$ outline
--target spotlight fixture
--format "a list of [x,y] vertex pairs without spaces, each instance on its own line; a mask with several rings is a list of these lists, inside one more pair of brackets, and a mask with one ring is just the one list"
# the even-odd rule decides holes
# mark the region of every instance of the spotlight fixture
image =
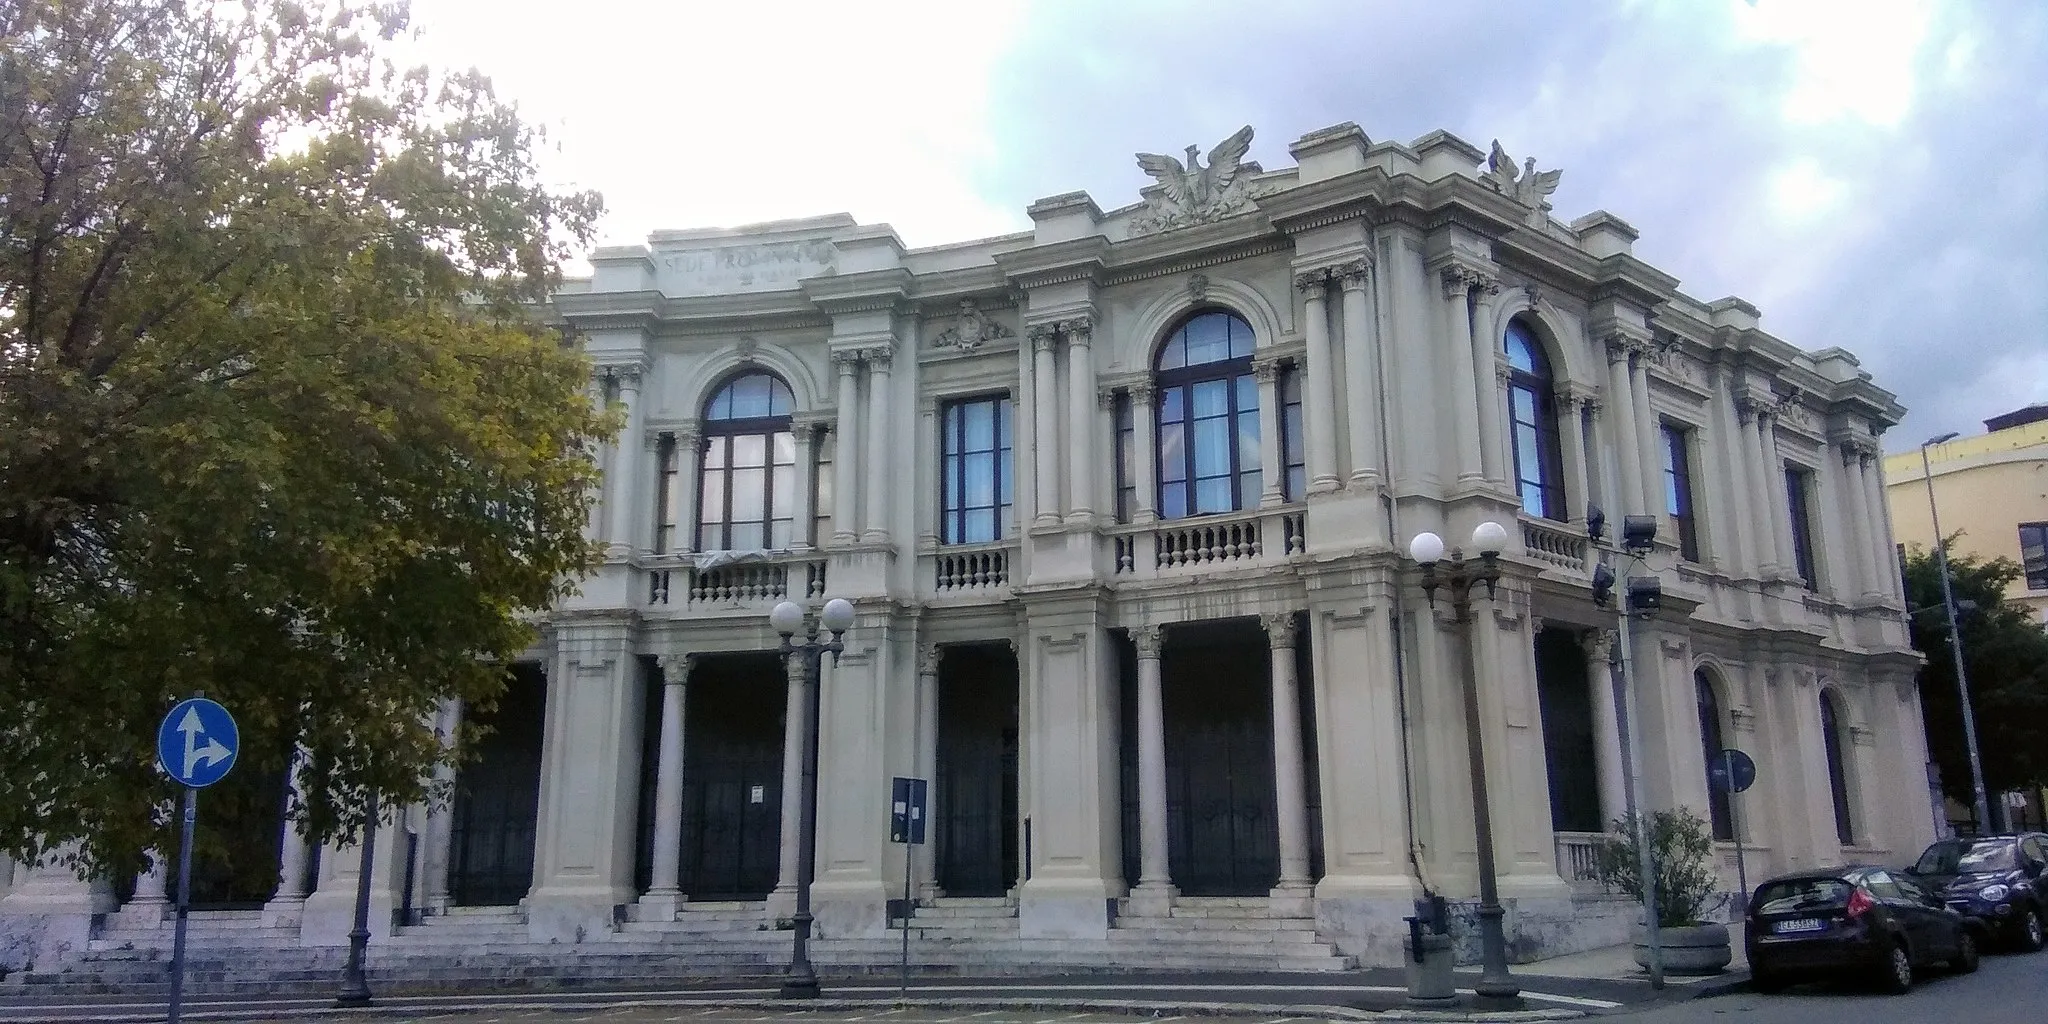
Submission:
[[1650,551],[1657,532],[1657,521],[1655,516],[1647,515],[1629,515],[1624,517],[1621,541],[1623,546],[1629,553],[1639,556],[1646,554]]
[[1592,598],[1596,606],[1606,608],[1612,599],[1616,580],[1614,570],[1603,562],[1595,567],[1592,579]]
[[1661,605],[1661,581],[1655,576],[1629,577],[1627,585],[1627,607],[1629,612],[1647,617],[1655,612]]
[[1606,518],[1604,511],[1596,504],[1589,504],[1587,508],[1586,519],[1587,536],[1593,543],[1598,544],[1604,537]]

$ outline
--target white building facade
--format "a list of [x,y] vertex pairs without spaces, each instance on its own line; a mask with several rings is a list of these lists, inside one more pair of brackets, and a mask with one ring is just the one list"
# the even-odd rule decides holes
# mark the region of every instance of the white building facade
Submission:
[[[1922,729],[1877,442],[1902,409],[1840,348],[1808,353],[1764,332],[1744,300],[1697,301],[1630,252],[1635,230],[1603,211],[1562,223],[1544,199],[1557,180],[1438,132],[1408,144],[1374,142],[1348,123],[1294,141],[1296,166],[1270,171],[1244,160],[1249,128],[1191,162],[1140,155],[1157,180],[1136,204],[1106,213],[1080,192],[1032,203],[1030,232],[919,250],[844,216],[651,236],[648,245],[600,250],[551,311],[596,361],[592,397],[624,408],[590,529],[609,554],[576,598],[553,610],[447,810],[417,808],[381,848],[372,900],[401,942],[433,932],[495,943],[783,944],[794,899],[801,708],[766,619],[776,602],[848,598],[859,617],[824,674],[815,898],[823,962],[888,954],[907,879],[924,961],[1334,966],[1400,963],[1415,898],[1476,893],[1476,847],[1459,680],[1475,673],[1510,949],[1519,960],[1624,940],[1628,909],[1587,877],[1593,841],[1625,807],[1623,724],[1607,662],[1617,615],[1592,601],[1588,509],[1657,517],[1656,550],[1627,575],[1658,577],[1662,608],[1632,623],[1627,709],[1643,799],[1712,820],[1731,890],[1739,835],[1748,873],[1912,856],[1933,834]],[[155,930],[162,882],[145,877],[118,912],[113,886],[20,869],[0,911],[86,948]],[[243,911],[255,931],[305,947],[343,942],[356,882],[352,851],[308,851],[285,829],[279,887]],[[1407,542],[1426,529],[1458,543],[1489,519],[1511,533],[1495,596],[1476,595],[1470,629],[1425,600]],[[931,779],[929,842],[911,857],[889,839],[891,779]],[[1711,795],[1706,751],[1742,748],[1760,768],[1748,793]]]

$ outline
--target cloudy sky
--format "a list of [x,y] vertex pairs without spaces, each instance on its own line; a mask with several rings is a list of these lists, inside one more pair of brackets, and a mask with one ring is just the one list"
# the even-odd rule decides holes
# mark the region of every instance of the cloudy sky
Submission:
[[1351,119],[1375,139],[1411,140],[1437,127],[1565,171],[1554,212],[1565,219],[1607,208],[1643,232],[1635,250],[1701,299],[1740,294],[1763,309],[1766,329],[1805,348],[1848,347],[1912,410],[1886,440],[1895,450],[2048,396],[2048,4],[2037,0],[1329,0],[673,0],[563,4],[555,0],[414,0],[421,45],[436,63],[478,66],[551,133],[553,176],[606,195],[605,242],[638,242],[653,228],[721,226],[839,211],[894,226],[909,245],[938,244],[1028,228],[1024,207],[1036,197],[1085,188],[1105,209],[1132,201],[1146,179],[1131,154],[1209,147],[1247,122],[1258,130],[1250,156],[1270,168],[1288,165],[1287,143],[1307,131]]

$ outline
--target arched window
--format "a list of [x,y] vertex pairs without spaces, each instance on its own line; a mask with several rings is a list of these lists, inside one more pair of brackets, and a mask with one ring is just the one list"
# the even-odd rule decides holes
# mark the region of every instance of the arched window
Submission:
[[1695,674],[1697,708],[1700,733],[1707,774],[1710,819],[1714,838],[1721,841],[1734,841],[1735,835],[1731,807],[1731,795],[1724,785],[1717,785],[1715,768],[1725,744],[1721,724],[1721,715],[1715,690],[1705,670],[1698,670]]
[[1844,846],[1853,845],[1854,838],[1850,808],[1847,768],[1844,758],[1843,727],[1838,694],[1830,689],[1820,693],[1820,716],[1838,841]]
[[1251,364],[1255,341],[1250,325],[1231,313],[1212,311],[1195,314],[1175,328],[1161,347],[1154,363],[1158,396],[1157,448],[1159,515],[1166,519],[1237,510],[1256,506],[1261,489],[1259,395]]
[[703,448],[696,550],[705,551],[780,550],[791,544],[794,489],[796,484],[794,435],[792,429],[793,398],[787,384],[771,374],[750,370],[731,379],[706,402],[703,415]]
[[1553,375],[1543,346],[1526,324],[1516,319],[1508,325],[1503,343],[1509,364],[1508,391],[1511,420],[1510,439],[1517,490],[1525,513],[1560,521],[1568,519],[1563,491],[1558,417],[1555,404]]

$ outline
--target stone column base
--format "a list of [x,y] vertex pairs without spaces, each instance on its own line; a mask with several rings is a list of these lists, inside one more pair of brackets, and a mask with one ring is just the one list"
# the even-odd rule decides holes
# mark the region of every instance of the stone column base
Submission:
[[[354,926],[355,893],[354,884],[345,884],[342,891],[318,891],[308,896],[300,907],[299,940],[301,946],[346,946]],[[390,937],[395,931],[398,901],[393,890],[372,886],[369,903],[368,924],[372,945]]]
[[110,916],[117,917],[124,928],[151,928],[160,927],[174,915],[173,904],[167,899],[159,900],[134,899],[123,905]]
[[527,899],[527,922],[530,941],[541,943],[581,943],[618,930],[627,908],[635,902],[635,895],[604,890],[549,892],[537,889]]
[[887,934],[887,890],[881,881],[819,881],[812,884],[813,937],[830,939],[883,936]]
[[651,890],[640,897],[636,906],[635,921],[674,921],[687,897],[678,890],[668,889],[666,890]]
[[778,885],[766,898],[765,917],[769,926],[778,928],[786,927],[795,915],[797,895],[795,887]]
[[1130,890],[1125,902],[1126,913],[1135,917],[1162,918],[1169,916],[1178,890],[1169,883],[1142,883]]
[[302,897],[279,897],[266,902],[262,912],[262,920],[265,928],[298,928],[302,922],[306,900]]
[[1101,879],[1049,879],[1041,876],[1026,882],[1021,888],[1019,902],[1019,925],[1021,938],[1058,938],[1105,939],[1109,931],[1111,898],[1109,886]]
[[1305,881],[1284,881],[1269,891],[1269,910],[1277,916],[1307,918],[1314,914],[1314,890],[1312,884]]

